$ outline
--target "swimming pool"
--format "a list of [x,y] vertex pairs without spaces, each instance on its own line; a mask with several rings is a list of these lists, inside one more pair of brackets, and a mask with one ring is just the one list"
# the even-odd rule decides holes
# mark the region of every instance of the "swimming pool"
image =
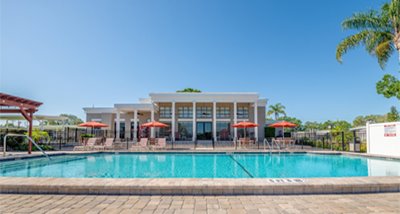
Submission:
[[0,177],[50,177],[73,178],[295,178],[375,176],[400,176],[400,161],[355,156],[337,155],[327,155],[303,153],[283,153],[279,154],[261,153],[236,153],[232,154],[226,153],[99,153],[95,154],[66,155],[54,156],[50,161],[44,158],[33,158],[0,162]]

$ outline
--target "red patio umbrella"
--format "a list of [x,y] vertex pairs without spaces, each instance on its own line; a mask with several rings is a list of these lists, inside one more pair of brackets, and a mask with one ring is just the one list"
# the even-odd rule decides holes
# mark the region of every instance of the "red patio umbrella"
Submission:
[[154,121],[146,123],[145,123],[140,126],[145,127],[158,127],[163,128],[168,127],[168,125],[160,122]]
[[140,126],[142,127],[146,127],[155,128],[153,127],[164,128],[169,127],[168,125],[157,121],[153,121],[151,122],[145,123]]
[[92,121],[88,122],[87,122],[79,124],[78,126],[83,127],[88,127],[92,128],[92,134],[94,134],[94,128],[97,128],[108,127],[108,125],[103,123]]
[[78,126],[83,127],[99,128],[104,127],[108,127],[108,125],[106,124],[93,121],[89,121],[91,122],[87,122],[79,124]]
[[259,127],[258,126],[258,124],[250,122],[241,122],[231,125],[235,128],[244,128],[245,130],[244,134],[244,138],[246,138],[246,134],[247,128]]
[[282,137],[284,137],[284,128],[286,127],[291,128],[296,127],[299,125],[290,122],[284,121],[279,121],[281,122],[277,122],[269,125],[269,127],[277,128],[281,128],[281,126],[283,130]]

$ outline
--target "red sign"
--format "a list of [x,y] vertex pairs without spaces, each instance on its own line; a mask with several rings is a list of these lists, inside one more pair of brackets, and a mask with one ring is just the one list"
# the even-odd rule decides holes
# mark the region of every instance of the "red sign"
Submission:
[[387,137],[396,137],[396,124],[393,124],[389,125],[384,125],[384,136]]

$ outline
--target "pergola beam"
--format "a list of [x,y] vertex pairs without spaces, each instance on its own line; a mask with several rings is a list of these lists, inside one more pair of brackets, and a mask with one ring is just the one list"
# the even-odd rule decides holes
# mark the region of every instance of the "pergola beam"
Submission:
[[13,100],[5,99],[1,98],[0,101],[0,105],[10,106],[14,106],[26,108],[31,109],[35,109],[38,107],[30,102],[25,102],[27,103],[20,102],[17,100]]
[[[32,116],[31,118],[32,113],[30,112],[25,111],[23,108],[20,108],[20,111],[22,115],[23,115],[25,119],[29,121],[31,124],[32,120]],[[28,114],[29,113],[31,114]]]
[[[0,113],[21,113],[21,110],[19,109],[0,109]],[[33,111],[29,109],[25,109],[26,112],[33,112]]]

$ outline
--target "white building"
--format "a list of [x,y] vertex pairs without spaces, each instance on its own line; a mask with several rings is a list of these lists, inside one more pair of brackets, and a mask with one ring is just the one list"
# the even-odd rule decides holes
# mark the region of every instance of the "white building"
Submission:
[[[200,140],[229,141],[244,135],[244,130],[240,129],[232,128],[233,124],[243,121],[248,121],[260,124],[259,128],[249,128],[246,135],[258,140],[262,140],[264,136],[265,115],[267,100],[260,98],[259,93],[238,93],[229,92],[225,93],[150,93],[149,98],[143,99],[139,99],[139,103],[116,104],[112,107],[106,108],[84,108],[87,121],[96,121],[108,124],[116,139],[125,139],[137,141],[139,134],[144,135],[147,130],[141,129],[139,125],[151,121],[159,121],[169,125],[169,127],[160,130],[159,135],[173,141],[193,141]],[[155,131],[153,128],[148,135],[155,138]]]

